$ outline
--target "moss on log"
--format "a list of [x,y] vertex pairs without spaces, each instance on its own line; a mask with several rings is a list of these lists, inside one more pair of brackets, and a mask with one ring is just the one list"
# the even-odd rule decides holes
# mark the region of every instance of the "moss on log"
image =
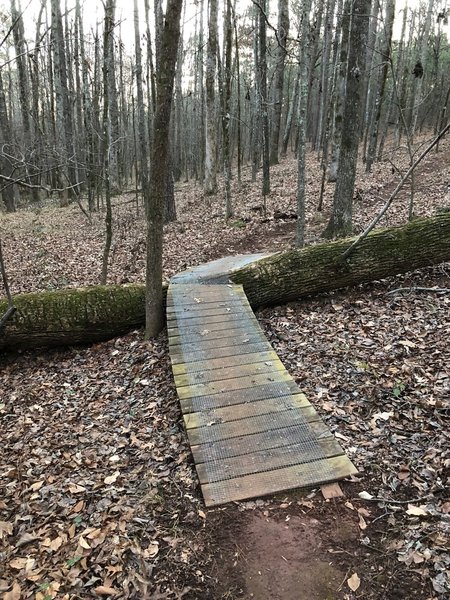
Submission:
[[[141,285],[129,285],[125,286],[98,286],[86,288],[61,290],[47,292],[23,294],[13,297],[17,310],[0,334],[0,349],[11,348],[29,348],[43,346],[60,346],[101,341],[120,335],[142,325],[145,319],[145,287]],[[4,313],[7,307],[6,301],[1,301],[0,306],[0,314]]]
[[230,277],[232,281],[243,285],[248,298],[253,307],[265,306],[285,303],[311,294],[333,290],[382,278],[450,260],[450,214],[440,214],[431,218],[414,220],[403,227],[382,229],[377,230],[361,241],[347,260],[342,261],[342,255],[356,238],[344,239],[269,256],[232,273]]
[[[345,239],[269,256],[230,273],[231,281],[242,284],[253,307],[280,304],[313,294],[358,284],[450,260],[450,212],[427,219],[418,219],[403,227],[377,230],[364,239],[345,262],[341,256],[355,239]],[[145,290],[143,285],[103,286],[18,295],[13,298],[17,310],[0,333],[0,349],[60,346],[91,343],[112,338],[142,326],[145,321]],[[6,312],[8,303],[0,300],[0,316]]]

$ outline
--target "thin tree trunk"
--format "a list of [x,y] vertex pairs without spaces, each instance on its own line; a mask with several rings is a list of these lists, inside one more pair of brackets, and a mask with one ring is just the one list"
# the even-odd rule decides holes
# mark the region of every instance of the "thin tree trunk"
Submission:
[[378,136],[383,102],[384,98],[386,82],[389,65],[391,58],[391,45],[393,26],[395,14],[395,0],[387,0],[386,9],[386,15],[384,23],[383,42],[381,49],[380,57],[383,62],[377,85],[375,104],[376,108],[373,121],[370,128],[368,150],[366,158],[366,172],[370,172],[373,163],[376,157],[376,153],[378,142]]
[[306,151],[306,137],[307,117],[306,113],[308,104],[308,83],[309,79],[308,66],[310,63],[310,54],[309,15],[311,7],[311,0],[304,0],[302,5],[301,26],[301,34],[299,60],[300,79],[299,102],[298,129],[299,138],[298,143],[298,168],[297,191],[297,211],[296,246],[301,248],[304,244],[305,232],[305,214],[306,196],[305,173]]
[[360,128],[362,113],[362,86],[364,78],[364,67],[359,58],[363,53],[366,46],[369,20],[370,0],[361,0],[353,5],[349,55],[347,67],[345,104],[342,128],[341,149],[338,175],[333,202],[333,212],[324,234],[329,237],[348,235],[352,230],[352,219],[353,195],[356,172]]
[[205,179],[204,184],[205,194],[209,195],[213,195],[217,193],[217,161],[216,134],[215,88],[216,61],[218,48],[217,35],[217,21],[218,17],[217,4],[217,0],[209,0],[209,19],[205,83],[206,99],[206,119],[205,152]]
[[105,221],[105,241],[102,264],[101,280],[101,284],[105,285],[107,281],[108,267],[108,263],[112,241],[112,222],[110,161],[111,151],[111,127],[110,114],[111,110],[110,97],[112,92],[110,84],[112,75],[110,70],[113,68],[112,51],[112,38],[114,29],[115,9],[115,0],[106,0],[105,5],[104,30],[104,40],[103,49],[104,53],[103,64],[103,143],[104,187],[106,208]]
[[343,8],[343,12],[341,24],[341,37],[338,70],[334,92],[335,97],[334,102],[335,107],[334,112],[334,121],[332,147],[330,164],[328,170],[328,182],[334,182],[337,180],[339,165],[341,148],[342,128],[344,110],[346,93],[346,79],[349,45],[350,24],[351,12],[351,0],[345,0]]
[[278,164],[278,155],[281,121],[281,115],[283,103],[283,92],[286,51],[287,38],[289,33],[289,7],[288,0],[278,0],[278,20],[276,38],[274,83],[273,108],[273,115],[272,130],[270,144],[270,165]]
[[264,214],[266,214],[266,198],[270,191],[270,167],[269,144],[269,129],[268,106],[267,83],[267,27],[266,22],[267,0],[260,0],[259,7],[259,55],[258,72],[260,100],[260,112],[262,124],[262,154],[263,180],[262,191],[264,206]]
[[182,0],[168,0],[165,18],[161,32],[161,42],[157,73],[157,102],[154,121],[154,138],[152,146],[151,159],[150,201],[147,213],[147,252],[146,275],[146,338],[152,337],[158,334],[163,324],[162,262],[163,235],[164,201],[169,166],[168,161],[170,153],[169,140],[171,108],[172,104],[175,70],[180,32],[180,21],[182,6]]

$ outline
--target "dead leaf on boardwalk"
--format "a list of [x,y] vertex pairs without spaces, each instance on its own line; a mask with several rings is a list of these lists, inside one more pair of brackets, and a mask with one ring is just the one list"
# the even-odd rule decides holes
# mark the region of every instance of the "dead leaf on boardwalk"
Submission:
[[347,583],[349,587],[352,591],[356,591],[359,589],[361,581],[357,573],[354,573],[347,581]]

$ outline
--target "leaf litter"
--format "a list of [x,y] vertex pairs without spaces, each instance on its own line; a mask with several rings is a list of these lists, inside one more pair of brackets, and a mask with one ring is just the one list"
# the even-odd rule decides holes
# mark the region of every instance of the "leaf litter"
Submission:
[[[329,550],[347,574],[335,598],[445,598],[449,592],[450,503],[448,493],[450,457],[448,424],[450,385],[448,354],[450,295],[443,293],[394,292],[400,288],[449,288],[450,265],[443,265],[262,311],[257,315],[276,351],[362,473],[343,485],[347,498],[324,502],[314,490],[294,502],[283,496],[206,511],[202,503],[172,379],[165,333],[147,343],[139,332],[89,347],[3,356],[0,370],[2,438],[0,453],[0,592],[5,600],[95,597],[204,599],[243,597],[238,587],[220,593],[213,567],[220,553],[222,529],[231,528],[231,535],[239,535],[239,515],[249,510],[289,521],[293,509],[325,521],[334,510],[353,518],[360,535],[354,546],[343,550],[334,543]],[[63,209],[44,206],[5,216],[0,227],[13,293],[98,283],[103,239],[103,216],[97,214],[90,225],[75,206]],[[239,251],[277,250],[293,244],[295,223],[253,211],[260,200],[259,186],[244,178],[243,185],[233,184],[242,227],[224,225],[220,196],[206,216],[199,191],[192,183],[177,186],[179,221],[165,227],[164,273],[167,278],[186,267]],[[144,222],[128,205],[115,209],[115,229],[109,283],[144,280]],[[391,178],[388,164],[379,164],[371,176],[360,174],[355,212],[356,229],[361,229],[382,201]],[[448,158],[448,143],[433,169],[424,168],[416,198],[418,214],[431,214],[442,205],[447,182],[438,164]],[[269,204],[273,214],[295,207],[295,160],[275,167]],[[312,202],[307,213],[309,243],[318,242],[328,213],[316,214]],[[409,200],[404,193],[384,224],[404,223]],[[315,198],[320,180],[309,176],[307,183],[310,198]],[[330,205],[333,187],[327,185],[325,207]],[[245,570],[239,553],[230,560]]]

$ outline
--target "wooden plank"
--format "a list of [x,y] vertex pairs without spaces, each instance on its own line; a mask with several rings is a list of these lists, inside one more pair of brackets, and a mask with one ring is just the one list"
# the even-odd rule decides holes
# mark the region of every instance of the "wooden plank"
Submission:
[[315,437],[320,438],[331,437],[331,433],[327,426],[321,421],[314,421],[314,422],[285,427],[232,438],[198,445],[191,445],[192,452],[196,463],[200,463],[212,461],[221,461],[230,457],[251,454],[256,451],[260,451],[283,446],[287,446],[301,442],[315,444]]
[[194,397],[207,396],[218,394],[222,394],[236,390],[243,390],[268,383],[277,382],[283,382],[292,381],[291,376],[285,371],[278,371],[272,373],[256,375],[246,378],[236,378],[218,382],[212,382],[201,384],[190,385],[177,387],[178,396],[182,400]]
[[209,323],[202,323],[191,325],[186,325],[185,322],[175,327],[168,323],[167,333],[169,338],[173,338],[180,334],[182,335],[186,334],[190,335],[195,334],[200,334],[203,332],[219,331],[224,332],[228,331],[232,327],[244,327],[249,320],[245,318],[227,319],[224,321]]
[[199,396],[194,398],[180,399],[180,403],[183,413],[196,412],[200,410],[208,410],[212,408],[216,408],[232,406],[240,404],[245,400],[249,402],[257,401],[271,398],[273,399],[283,397],[290,394],[295,394],[299,392],[299,388],[294,381],[286,381],[284,382],[272,382],[268,384],[259,385],[245,391],[243,395],[242,390],[230,390],[225,393],[206,396]]
[[220,462],[220,470],[216,463],[196,463],[196,470],[201,484],[216,482],[260,472],[268,471],[313,461],[342,455],[343,451],[339,443],[332,437],[319,440],[314,444],[294,443],[288,446],[283,446],[267,450],[258,451],[245,455],[244,459],[240,456],[228,458]]
[[324,499],[328,500],[334,498],[343,497],[344,494],[340,485],[336,482],[332,482],[334,483],[329,483],[321,486],[321,492],[324,498]]
[[[245,421],[241,420],[218,424],[212,424],[211,426],[192,428],[188,430],[189,441],[191,445],[196,445],[239,437],[243,435],[247,435],[265,432],[283,427],[288,427],[321,420],[315,409],[311,405],[301,409],[282,411],[278,410],[276,416],[272,413],[248,417]],[[186,420],[192,415],[186,415]]]
[[313,462],[245,476],[223,481],[203,485],[202,489],[205,502],[207,507],[227,502],[243,500],[250,498],[264,496],[301,487],[315,486],[333,480],[341,479],[356,474],[357,470],[345,455]]
[[186,331],[190,329],[210,328],[214,325],[221,324],[226,324],[229,326],[243,326],[247,322],[259,327],[259,323],[254,317],[250,317],[242,313],[216,315],[204,318],[204,317],[175,320],[167,320],[167,327],[170,329],[175,329],[177,328]]
[[279,360],[275,351],[271,350],[272,351],[260,352],[253,352],[246,354],[233,355],[190,362],[179,364],[172,364],[172,370],[174,375],[181,375],[189,373],[194,373],[198,371],[205,371],[232,367],[243,364],[255,364],[259,362],[263,362],[275,360]]
[[[187,367],[199,361],[204,361],[210,359],[218,359],[236,357],[243,357],[249,354],[253,354],[262,349],[261,341],[250,343],[246,343],[240,346],[235,346],[215,347],[208,349],[197,349],[196,351],[186,352],[181,351],[181,345],[170,350],[170,356],[172,365],[178,365]],[[265,352],[273,352],[270,345],[267,342]],[[177,348],[178,352],[174,350]]]
[[249,307],[248,302],[244,302],[242,298],[233,298],[227,299],[213,298],[213,300],[205,302],[196,302],[185,304],[187,303],[179,304],[177,303],[167,306],[166,311],[168,319],[174,316],[180,316],[187,314],[197,315],[201,314],[206,310],[213,308],[219,308],[223,310],[229,309],[230,311],[235,310],[241,307],[248,309]]
[[255,331],[250,334],[241,331],[239,336],[233,337],[225,337],[217,339],[201,339],[200,341],[190,342],[186,340],[183,341],[178,337],[169,338],[170,352],[176,354],[182,351],[185,355],[199,350],[201,341],[201,348],[211,350],[216,348],[229,347],[236,347],[236,348],[257,342],[261,343],[261,350],[266,351],[272,348],[262,332]]
[[208,320],[212,322],[214,321],[213,317],[221,317],[229,315],[234,315],[241,314],[246,316],[250,319],[256,320],[251,310],[241,306],[234,308],[218,308],[215,305],[214,308],[202,311],[199,313],[195,312],[187,313],[180,311],[174,314],[170,314],[167,319],[170,323],[175,321],[180,322],[186,321],[191,322],[197,319]]
[[239,321],[249,320],[253,323],[258,323],[258,321],[253,314],[248,313],[240,307],[240,310],[232,310],[218,314],[212,315],[208,315],[200,314],[195,317],[186,318],[183,314],[182,316],[178,315],[171,318],[167,318],[167,327],[193,327],[196,325],[211,325],[214,323],[224,323],[228,321],[232,322]]
[[176,386],[180,387],[193,385],[201,383],[217,382],[242,377],[248,377],[263,374],[267,374],[277,372],[285,372],[285,368],[279,359],[262,362],[252,364],[243,364],[232,367],[224,367],[221,369],[217,369],[179,375],[174,375]]
[[250,417],[287,410],[296,410],[307,406],[311,406],[308,400],[304,394],[298,393],[299,394],[286,396],[274,399],[275,398],[250,402],[245,402],[235,405],[209,409],[198,412],[188,413],[184,413],[184,421],[187,430],[198,427],[211,426],[209,424],[224,423],[242,420]]
[[258,335],[262,340],[267,341],[258,325],[250,323],[246,320],[245,322],[234,324],[236,325],[231,325],[224,330],[219,331],[209,330],[207,323],[203,327],[199,327],[193,331],[184,331],[183,327],[179,327],[178,330],[179,335],[169,335],[169,344],[174,345],[197,342],[204,339],[218,339],[222,338],[233,339],[237,338],[244,339],[251,335]]

